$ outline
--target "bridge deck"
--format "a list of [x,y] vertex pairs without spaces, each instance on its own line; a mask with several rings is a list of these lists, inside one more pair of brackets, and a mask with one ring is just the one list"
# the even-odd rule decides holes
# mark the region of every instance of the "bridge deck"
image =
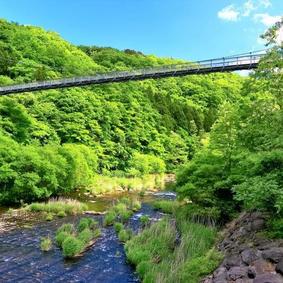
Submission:
[[22,84],[12,85],[0,87],[0,95],[4,95],[14,93],[19,93],[42,90],[51,89],[82,86],[97,84],[101,84],[117,82],[162,78],[170,77],[183,76],[197,74],[204,74],[218,72],[227,72],[241,70],[247,70],[256,68],[260,59],[265,54],[254,54],[250,53],[249,55],[226,57],[218,59],[214,59],[189,63],[162,66],[143,69],[98,74],[91,76],[69,78],[50,81],[37,82]]

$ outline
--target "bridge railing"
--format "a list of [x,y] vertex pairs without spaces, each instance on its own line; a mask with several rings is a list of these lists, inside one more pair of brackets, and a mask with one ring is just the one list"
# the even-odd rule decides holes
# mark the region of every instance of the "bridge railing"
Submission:
[[60,79],[38,82],[33,82],[20,85],[18,84],[0,87],[0,93],[6,90],[12,90],[17,88],[18,92],[25,89],[31,88],[51,86],[55,88],[64,85],[68,85],[73,83],[77,85],[82,84],[86,84],[86,82],[97,81],[101,81],[106,80],[110,82],[111,81],[119,80],[119,78],[126,78],[130,80],[131,78],[146,77],[153,78],[156,76],[161,75],[165,73],[174,75],[175,73],[179,73],[183,71],[187,72],[191,70],[196,73],[204,69],[227,69],[228,67],[239,66],[251,66],[258,63],[260,59],[266,53],[249,53],[239,56],[235,56],[212,59],[194,62],[185,63],[168,65],[152,67],[141,69],[122,71],[117,71],[105,73],[99,73],[94,75]]

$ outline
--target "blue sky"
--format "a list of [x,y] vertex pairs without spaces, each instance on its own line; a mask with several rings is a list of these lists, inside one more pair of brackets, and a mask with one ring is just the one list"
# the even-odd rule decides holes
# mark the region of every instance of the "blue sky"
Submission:
[[121,49],[129,48],[141,51],[147,54],[154,54],[159,56],[181,58],[191,60],[205,59],[240,53],[263,48],[263,44],[257,37],[283,13],[283,0],[171,0],[0,0],[0,17],[23,24],[37,25],[49,30],[56,31],[65,39],[75,44],[109,46]]

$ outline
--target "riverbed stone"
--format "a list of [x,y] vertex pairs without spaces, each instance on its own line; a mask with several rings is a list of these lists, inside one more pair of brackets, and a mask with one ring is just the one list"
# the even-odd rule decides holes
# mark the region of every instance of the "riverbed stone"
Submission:
[[262,255],[264,259],[269,260],[272,262],[277,263],[282,259],[283,259],[283,248],[275,247],[276,248],[271,248],[262,252]]
[[233,254],[231,255],[225,259],[223,265],[224,263],[224,265],[228,270],[232,267],[241,265],[242,260],[241,259],[241,258],[239,254]]
[[244,263],[247,263],[245,264],[249,265],[257,259],[259,258],[257,251],[256,251],[253,249],[246,249],[241,252],[241,257]]
[[232,267],[227,273],[227,278],[228,280],[232,280],[234,281],[241,278],[247,278],[248,276],[248,268],[243,266],[234,266],[236,267]]
[[277,272],[281,274],[282,276],[283,274],[283,259],[281,259],[277,264],[275,269],[276,271]]
[[283,283],[283,277],[277,274],[267,273],[269,274],[265,273],[267,274],[263,274],[256,277],[253,283]]
[[226,281],[227,273],[227,269],[224,267],[220,267],[214,272],[213,277],[213,282],[217,283],[228,282]]
[[275,269],[274,265],[272,263],[261,258],[252,263],[252,266],[255,271],[256,274],[259,275],[267,273],[274,273]]

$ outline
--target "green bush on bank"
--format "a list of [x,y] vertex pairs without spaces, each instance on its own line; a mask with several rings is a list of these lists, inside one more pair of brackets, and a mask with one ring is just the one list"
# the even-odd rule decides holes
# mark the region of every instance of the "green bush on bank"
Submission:
[[[215,228],[192,222],[183,215],[182,217],[167,218],[153,224],[126,242],[125,247],[127,257],[130,262],[136,266],[136,269],[143,282],[151,283],[158,282],[170,283],[175,281],[178,282],[187,282],[198,283],[200,279],[212,272],[218,265],[222,259],[222,255],[217,252],[213,249],[216,237],[216,230]],[[176,246],[176,239],[180,232],[180,243]]]

